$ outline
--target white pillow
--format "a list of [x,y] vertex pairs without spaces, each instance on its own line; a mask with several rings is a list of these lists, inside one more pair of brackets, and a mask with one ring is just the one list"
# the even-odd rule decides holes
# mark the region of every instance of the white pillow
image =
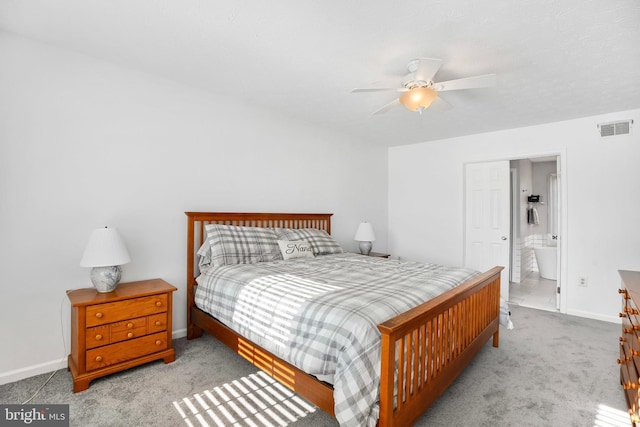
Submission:
[[311,246],[308,242],[304,241],[296,241],[278,240],[278,244],[280,248],[284,260],[295,258],[313,258],[314,256],[313,251]]

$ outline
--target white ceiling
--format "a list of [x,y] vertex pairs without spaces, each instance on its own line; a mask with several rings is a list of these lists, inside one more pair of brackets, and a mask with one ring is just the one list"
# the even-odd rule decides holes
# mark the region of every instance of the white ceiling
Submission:
[[[636,0],[421,0],[227,1],[213,0],[0,0],[0,29],[179,81],[203,90],[230,96],[382,145],[397,145],[570,119],[640,107],[640,2]],[[399,107],[383,115],[370,114],[397,96],[393,93],[350,93],[350,89],[379,83],[399,85],[407,62],[418,55],[443,59],[444,64],[433,80],[440,81],[489,73],[497,73],[498,87],[442,93],[442,97],[455,107],[447,112],[426,111],[422,116]]]

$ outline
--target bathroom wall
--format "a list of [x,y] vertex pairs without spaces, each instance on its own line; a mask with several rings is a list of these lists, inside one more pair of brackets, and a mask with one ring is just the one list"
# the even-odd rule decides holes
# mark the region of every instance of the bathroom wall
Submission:
[[531,206],[535,208],[538,213],[539,224],[528,224],[528,235],[529,249],[531,261],[529,273],[539,271],[533,250],[534,247],[540,247],[550,244],[549,223],[550,212],[549,195],[549,183],[548,178],[550,174],[554,174],[557,170],[557,161],[533,161],[531,164],[532,181],[531,182],[531,194],[540,195],[540,202],[528,205],[526,209]]
[[540,196],[541,203],[537,204],[536,206],[539,216],[539,225],[534,226],[534,235],[547,235],[549,232],[549,222],[550,214],[549,210],[550,206],[549,199],[549,183],[548,178],[550,174],[555,174],[557,169],[556,166],[556,161],[546,161],[542,162],[532,162],[532,175],[533,173],[532,188],[533,194],[539,194]]
[[[515,237],[514,242],[515,247],[513,253],[511,282],[518,283],[530,274],[538,271],[537,265],[533,251],[534,247],[545,245],[550,237],[549,232],[549,206],[548,199],[549,195],[548,180],[548,175],[556,172],[556,161],[536,161],[536,159],[522,159],[511,161],[510,166],[516,169],[518,184],[519,209],[515,212],[518,222],[518,233]],[[539,224],[528,224],[528,207],[535,207],[538,213]],[[536,204],[528,204],[528,195],[539,195],[541,202]]]
[[517,274],[512,275],[512,281],[518,283],[525,278],[528,274],[532,272],[534,263],[531,238],[532,228],[527,221],[527,210],[528,206],[527,197],[532,194],[536,194],[533,191],[533,170],[532,163],[529,159],[511,160],[511,166],[517,170],[519,189],[518,187],[519,208],[517,214],[518,227],[519,233],[515,239],[515,255],[516,259],[514,264],[517,269]]

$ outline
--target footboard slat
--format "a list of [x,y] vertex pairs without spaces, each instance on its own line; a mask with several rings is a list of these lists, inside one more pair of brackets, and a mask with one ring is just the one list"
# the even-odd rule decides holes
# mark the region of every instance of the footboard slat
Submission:
[[503,267],[496,267],[440,296],[378,326],[382,334],[382,354],[380,396],[380,427],[406,425],[411,425],[437,398],[459,374],[493,335],[495,347],[498,343],[500,300],[500,272]]

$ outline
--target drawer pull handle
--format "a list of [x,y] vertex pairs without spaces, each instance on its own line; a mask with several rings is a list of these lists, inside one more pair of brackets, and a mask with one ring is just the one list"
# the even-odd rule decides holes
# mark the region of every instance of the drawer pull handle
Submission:
[[135,335],[131,332],[129,332],[127,335],[128,338],[131,338]]
[[98,311],[95,315],[95,317],[99,318],[99,319],[103,317],[103,313],[99,312]]
[[623,389],[627,390],[628,389],[636,389],[638,388],[638,384],[634,383],[630,381],[629,381],[623,385]]
[[618,293],[622,294],[626,294],[627,292],[627,290],[625,289],[618,289]]
[[95,339],[99,341],[100,340],[102,339],[102,335],[101,334],[97,334],[95,337]]
[[619,340],[621,343],[624,342],[628,341],[625,339],[627,338],[621,337],[620,337]]
[[155,344],[159,346],[160,344],[161,346],[162,342],[161,340],[157,340],[156,339]]
[[103,360],[102,356],[96,356],[95,361],[97,362],[101,362]]
[[626,356],[622,359],[617,359],[617,363],[620,364],[625,364],[626,362],[631,360],[631,358],[627,356]]
[[161,321],[157,320],[155,322],[155,326],[159,326],[163,323]]
[[162,302],[160,301],[156,301],[155,305],[158,307],[161,307],[162,306]]
[[627,314],[628,313],[636,315],[639,314],[639,311],[636,309],[628,307],[625,307],[624,310]]
[[636,350],[632,349],[630,349],[630,354],[633,356],[640,356],[640,352]]
[[619,313],[619,317],[622,318],[627,317],[626,313]]
[[127,323],[126,327],[128,328],[132,328],[134,326],[133,323],[129,322],[130,323]]

